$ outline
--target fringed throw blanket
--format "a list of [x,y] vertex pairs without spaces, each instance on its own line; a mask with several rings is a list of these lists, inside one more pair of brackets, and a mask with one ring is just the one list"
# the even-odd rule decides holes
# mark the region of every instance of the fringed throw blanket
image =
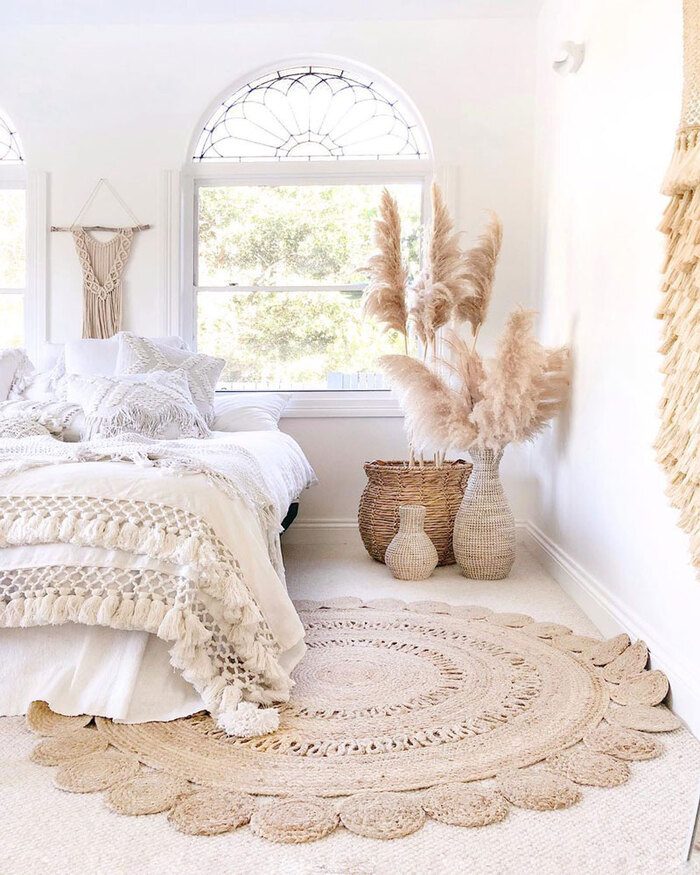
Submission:
[[[0,626],[33,626],[71,622],[147,631],[172,644],[170,661],[195,688],[226,733],[244,736],[263,734],[276,728],[276,710],[256,708],[287,700],[292,682],[280,659],[282,648],[243,575],[234,550],[221,534],[221,518],[209,520],[204,512],[207,484],[216,485],[216,495],[242,500],[254,514],[267,536],[272,562],[282,574],[278,540],[279,511],[263,486],[264,480],[258,462],[246,449],[223,440],[158,442],[131,435],[116,441],[93,441],[87,444],[64,444],[49,437],[0,440]],[[42,482],[58,483],[55,474],[65,472],[69,495],[42,490]],[[191,474],[201,474],[199,493]],[[178,501],[163,500],[175,492]]]
[[661,406],[662,422],[656,444],[657,456],[667,474],[669,496],[673,505],[681,511],[679,524],[691,537],[690,547],[693,563],[700,572],[700,399],[700,0],[684,0],[684,86],[682,115],[673,157],[662,190],[671,197],[661,228],[667,236],[667,255],[663,278],[663,300],[658,314],[664,323],[662,345],[664,384]]

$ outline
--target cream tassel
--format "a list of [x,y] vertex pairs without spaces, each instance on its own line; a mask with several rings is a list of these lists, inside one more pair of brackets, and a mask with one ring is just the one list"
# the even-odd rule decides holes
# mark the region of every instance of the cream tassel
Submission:
[[248,738],[266,735],[276,731],[279,727],[279,714],[276,708],[260,708],[257,704],[249,702],[240,702],[234,710],[227,710],[222,712],[217,719],[217,725],[225,731],[227,735],[238,737]]
[[114,616],[120,604],[120,598],[116,595],[111,595],[103,599],[97,614],[97,623],[101,625],[107,626],[111,625]]
[[8,604],[5,611],[5,626],[12,627],[20,626],[24,613],[24,599],[18,599],[12,599]]
[[167,640],[185,640],[185,623],[183,613],[183,609],[181,605],[175,605],[169,609],[163,618],[158,628],[157,633],[158,637]]
[[85,600],[79,614],[79,622],[88,625],[95,625],[97,622],[98,613],[101,607],[102,603],[101,597],[94,595]]
[[123,598],[117,610],[112,619],[113,624],[120,628],[130,628],[135,608],[134,600],[129,598]]
[[134,628],[139,629],[146,629],[152,604],[151,599],[144,597],[139,597],[134,606],[132,621]]
[[59,625],[68,621],[67,609],[68,603],[68,595],[59,595],[56,599],[53,605],[50,622],[55,625]]
[[149,613],[143,628],[150,633],[157,634],[160,626],[167,611],[167,606],[162,602],[154,598],[151,602]]

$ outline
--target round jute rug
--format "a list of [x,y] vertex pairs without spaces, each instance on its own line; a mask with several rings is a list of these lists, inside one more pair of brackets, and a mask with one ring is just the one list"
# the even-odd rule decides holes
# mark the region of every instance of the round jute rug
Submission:
[[[495,614],[488,609],[423,602],[407,604],[386,599],[367,604],[348,598],[298,604],[307,632],[308,652],[293,674],[296,682],[290,702],[280,707],[280,727],[274,734],[254,739],[228,738],[206,712],[171,722],[127,725],[96,717],[96,731],[76,726],[76,732],[94,732],[122,756],[137,759],[142,765],[186,784],[176,800],[171,780],[165,788],[168,800],[155,799],[161,787],[150,779],[134,779],[110,794],[110,809],[131,813],[172,809],[170,823],[188,833],[212,832],[210,809],[218,792],[216,831],[236,828],[253,817],[259,834],[277,841],[305,841],[319,838],[341,824],[363,834],[365,818],[353,813],[372,811],[364,834],[389,838],[402,836],[420,827],[426,815],[450,823],[481,826],[502,820],[509,805],[542,809],[574,805],[586,784],[612,787],[628,779],[627,761],[660,754],[661,744],[633,728],[641,703],[649,711],[649,685],[644,682],[643,643],[609,646],[553,623],[536,623],[524,614]],[[75,787],[104,789],[105,775],[93,781],[89,768],[104,752],[84,754],[85,744],[70,745],[66,739],[66,755]],[[255,817],[252,796],[293,797],[285,808],[268,799]],[[623,688],[625,705],[611,704],[611,692]],[[449,785],[442,795],[407,792]],[[228,816],[230,794],[238,794],[235,815]],[[147,805],[130,797],[148,792]],[[320,805],[321,797],[342,797]],[[664,689],[656,672],[653,686]],[[356,793],[358,806],[348,804]],[[49,760],[61,760],[60,750]]]

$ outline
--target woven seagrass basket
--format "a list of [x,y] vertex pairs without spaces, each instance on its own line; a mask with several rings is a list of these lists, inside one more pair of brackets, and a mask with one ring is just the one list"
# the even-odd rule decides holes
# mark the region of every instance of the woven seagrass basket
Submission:
[[425,531],[437,549],[439,566],[455,563],[452,545],[454,521],[461,503],[472,465],[460,459],[436,467],[432,462],[410,468],[407,461],[372,461],[364,465],[368,480],[360,500],[358,519],[360,533],[366,550],[373,559],[383,563],[386,549],[400,528],[399,506],[415,504],[426,507]]

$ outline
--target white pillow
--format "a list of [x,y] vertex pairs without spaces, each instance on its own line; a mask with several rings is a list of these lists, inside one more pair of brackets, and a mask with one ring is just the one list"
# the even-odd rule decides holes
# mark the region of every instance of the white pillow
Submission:
[[222,395],[217,395],[214,402],[215,417],[212,426],[212,430],[229,432],[242,431],[262,431],[277,430],[280,417],[290,398],[291,394],[245,392]]
[[64,352],[65,344],[61,343],[55,343],[46,341],[43,345],[39,354],[38,365],[41,371],[51,371],[55,366],[61,356]]
[[[117,371],[117,362],[119,351],[119,334],[107,339],[95,339],[91,338],[68,341],[65,345],[65,373],[70,374],[79,374],[113,376]],[[180,337],[165,337],[154,339],[158,344],[169,348],[186,349],[184,342]],[[168,370],[162,367],[158,370]]]
[[119,348],[115,374],[133,374],[157,371],[165,372],[180,369],[185,372],[193,400],[207,422],[210,423],[214,414],[213,408],[216,386],[225,363],[224,359],[172,348],[161,343],[126,332],[118,334]]
[[12,398],[19,397],[25,389],[33,374],[34,368],[25,351],[19,348],[0,349],[0,402]]
[[126,376],[101,376],[67,375],[67,401],[83,406],[85,417],[82,439],[97,437],[112,437],[128,432],[135,432],[144,436],[162,439],[175,439],[181,437],[208,437],[209,430],[192,399],[185,374],[181,370]]

